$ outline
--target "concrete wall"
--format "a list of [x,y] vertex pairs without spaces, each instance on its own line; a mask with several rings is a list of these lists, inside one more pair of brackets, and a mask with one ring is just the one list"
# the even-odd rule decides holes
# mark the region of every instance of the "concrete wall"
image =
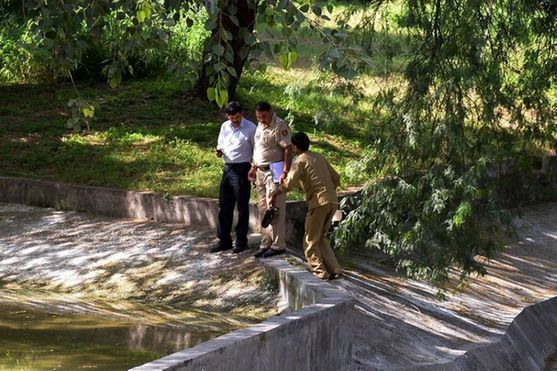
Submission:
[[455,371],[466,370],[490,371],[497,370],[544,370],[548,358],[557,351],[557,302],[557,297],[527,307],[514,319],[502,338],[497,342],[487,345],[482,345],[468,351],[451,362],[438,365],[430,365],[411,369],[432,371],[439,370]]
[[[311,273],[295,268],[279,259],[265,261],[265,269],[275,275],[280,283],[282,302],[287,303],[288,310],[257,325],[227,334],[215,339],[136,368],[134,370],[329,370],[348,370],[352,356],[351,331],[352,300],[344,290],[316,278]],[[0,202],[9,202],[82,211],[111,216],[183,223],[187,225],[215,228],[217,223],[218,203],[215,199],[187,197],[165,197],[160,193],[127,191],[115,189],[67,184],[38,180],[0,177]],[[306,208],[305,202],[287,202],[287,240],[290,247],[300,249],[303,233]],[[256,205],[251,205],[251,217],[250,224],[253,230],[258,230],[259,226]]]
[[281,293],[293,308],[300,307],[299,309],[273,317],[261,323],[248,328],[232,332],[193,347],[132,369],[133,371],[174,370],[249,371],[280,371],[349,370],[352,357],[352,320],[353,301],[343,289],[334,287],[329,283],[318,279],[308,272],[295,268],[280,260],[276,259],[264,263],[266,268],[278,275]]
[[[184,196],[165,197],[162,193],[150,192],[125,191],[120,189],[86,186],[45,181],[41,180],[6,177],[0,177],[0,202],[10,202],[28,205],[82,211],[103,215],[130,218],[155,220],[161,222],[173,222],[206,228],[217,228],[218,199]],[[287,221],[286,230],[288,247],[300,249],[304,228],[304,221],[306,209],[305,201],[288,201],[286,208]],[[252,231],[259,231],[259,219],[256,204],[250,204],[250,227]]]

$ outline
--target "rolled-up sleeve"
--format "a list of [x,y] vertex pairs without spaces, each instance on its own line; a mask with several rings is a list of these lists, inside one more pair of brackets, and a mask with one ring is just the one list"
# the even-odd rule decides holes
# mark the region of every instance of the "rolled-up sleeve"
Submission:
[[283,192],[287,192],[295,188],[300,184],[300,180],[302,175],[304,171],[303,165],[299,161],[295,161],[288,175],[284,181],[280,186],[280,187]]
[[340,185],[340,176],[337,172],[331,165],[327,163],[329,172],[331,176],[331,179],[335,187],[339,187]]

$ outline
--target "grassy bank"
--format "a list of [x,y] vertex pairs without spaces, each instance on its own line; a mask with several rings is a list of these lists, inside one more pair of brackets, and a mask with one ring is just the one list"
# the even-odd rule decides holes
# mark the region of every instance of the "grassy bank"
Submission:
[[[0,175],[54,180],[81,184],[163,192],[174,195],[217,196],[223,161],[214,156],[213,150],[224,115],[214,106],[184,92],[178,83],[155,79],[129,82],[114,90],[103,84],[83,84],[78,87],[84,98],[94,101],[98,106],[91,131],[75,133],[64,126],[70,112],[65,104],[76,95],[69,83],[49,84],[7,85],[0,87],[2,102],[0,106]],[[347,186],[357,184],[357,179],[350,178],[344,171],[347,163],[358,158],[360,151],[360,142],[365,140],[363,132],[340,122],[329,126],[315,124],[310,113],[312,109],[306,100],[297,110],[290,110],[295,130],[307,130],[315,143],[315,149],[326,154],[343,174],[343,184]],[[286,107],[288,101],[282,98],[287,81],[278,81],[271,76],[247,75],[239,93],[239,98],[246,107],[246,114],[253,119],[252,107],[257,100],[268,99],[282,116],[288,115]]]

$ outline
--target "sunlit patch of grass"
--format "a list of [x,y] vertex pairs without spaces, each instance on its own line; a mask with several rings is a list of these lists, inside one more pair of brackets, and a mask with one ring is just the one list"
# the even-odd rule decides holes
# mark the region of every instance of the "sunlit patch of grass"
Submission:
[[[109,89],[105,84],[78,84],[82,97],[97,103],[97,108],[90,132],[71,133],[63,126],[68,117],[66,102],[76,94],[69,84],[49,84],[2,86],[0,90],[3,100],[0,110],[0,174],[56,180],[84,184],[202,196],[217,196],[223,161],[215,157],[213,151],[224,115],[204,100],[184,92],[184,83],[175,79],[153,78],[126,82],[116,89]],[[369,127],[378,119],[372,115],[373,98],[380,89],[398,84],[402,81],[400,74],[384,75],[380,52],[377,57],[377,68],[353,81],[343,81],[319,70],[317,58],[328,46],[310,29],[301,29],[299,41],[299,58],[293,68],[285,70],[272,62],[264,73],[244,71],[238,90],[238,98],[244,106],[247,116],[253,120],[253,106],[260,100],[269,101],[280,116],[292,122],[292,131],[306,131],[313,142],[312,149],[325,155],[342,176],[343,185],[351,186],[363,181],[350,170],[360,157],[372,155]],[[404,43],[404,39],[392,37],[385,33],[384,45]],[[397,11],[391,11],[388,21],[377,27],[384,27],[393,21]],[[265,37],[276,35],[275,30]]]

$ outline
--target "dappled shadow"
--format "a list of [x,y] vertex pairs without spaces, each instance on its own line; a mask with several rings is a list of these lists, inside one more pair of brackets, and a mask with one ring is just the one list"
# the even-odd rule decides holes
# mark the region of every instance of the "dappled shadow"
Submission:
[[[527,306],[557,296],[557,203],[534,206],[524,209],[522,218],[515,218],[513,222],[518,234],[518,239],[511,243],[494,259],[486,263],[487,275],[483,277],[471,277],[461,292],[449,292],[445,300],[436,299],[437,289],[426,283],[413,280],[402,280],[378,264],[371,264],[367,272],[353,272],[354,276],[340,283],[349,290],[357,301],[358,324],[355,331],[356,341],[355,361],[367,367],[406,367],[410,365],[427,364],[446,362],[472,348],[498,340],[515,317]],[[455,272],[450,279],[455,282],[457,278]]]
[[[153,223],[88,216],[74,212],[66,212],[0,203],[0,283],[20,286],[24,288],[85,295],[116,300],[132,299],[152,304],[189,308],[208,309],[219,312],[236,311],[239,318],[261,319],[260,315],[272,308],[274,299],[255,283],[261,268],[251,259],[245,259],[250,255],[239,254],[221,255],[208,253],[209,244],[215,240],[211,232],[187,228],[182,225]],[[247,314],[242,311],[247,308],[256,309]]]
[[277,296],[259,285],[262,275],[261,267],[252,259],[249,250],[241,254],[209,254],[208,249],[215,240],[212,231],[187,227],[182,224],[167,224],[89,216],[81,213],[0,203],[0,314],[1,349],[12,349],[16,358],[0,357],[0,368],[13,366],[28,354],[38,354],[30,360],[32,367],[53,369],[62,365],[70,370],[90,365],[103,369],[123,369],[122,362],[127,361],[126,369],[262,320],[276,314]]

